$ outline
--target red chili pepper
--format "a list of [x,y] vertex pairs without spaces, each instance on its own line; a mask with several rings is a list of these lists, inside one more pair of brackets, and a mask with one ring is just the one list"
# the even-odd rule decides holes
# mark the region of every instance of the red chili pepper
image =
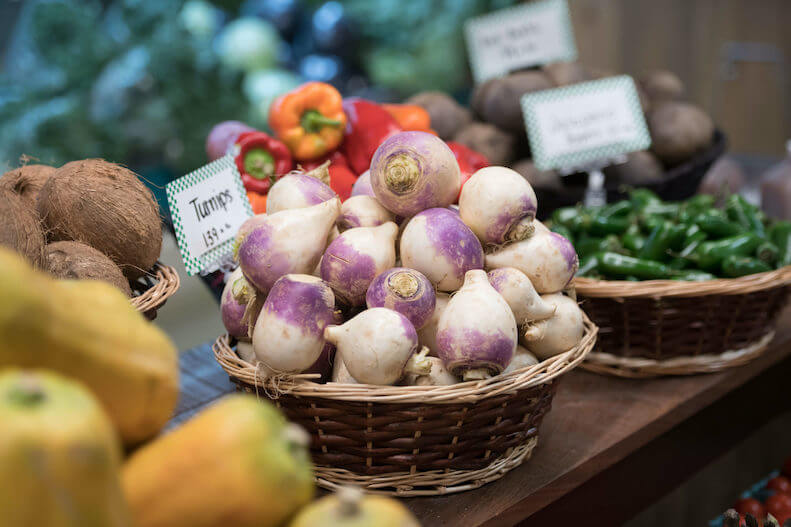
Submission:
[[263,132],[255,131],[241,134],[237,140],[238,152],[235,158],[236,164],[246,189],[261,194],[266,194],[274,181],[279,177],[289,172],[293,167],[293,162],[289,151],[285,144]]
[[343,107],[348,119],[344,134],[344,139],[341,147],[354,173],[358,175],[369,169],[372,157],[377,148],[385,139],[403,130],[396,121],[384,108],[374,102],[355,97],[343,100]]
[[323,164],[325,162],[329,160],[332,166],[337,165],[344,166],[348,168],[349,164],[347,159],[342,152],[337,150],[318,159],[300,162],[300,166],[306,171],[312,170]]
[[446,143],[453,153],[459,165],[461,176],[461,181],[460,192],[467,180],[478,170],[485,167],[490,166],[490,162],[485,156],[461,143],[450,141]]

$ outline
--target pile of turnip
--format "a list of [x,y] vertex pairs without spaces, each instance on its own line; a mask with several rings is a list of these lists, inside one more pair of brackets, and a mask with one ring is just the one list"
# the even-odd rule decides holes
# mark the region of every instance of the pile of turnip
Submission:
[[564,294],[578,267],[577,253],[567,239],[549,231],[535,218],[538,204],[532,186],[517,173],[505,167],[487,167],[475,173],[460,192],[460,169],[449,147],[433,134],[404,131],[385,140],[374,154],[370,169],[358,182],[352,198],[342,203],[316,173],[291,174],[277,181],[270,191],[266,212],[247,221],[237,236],[236,256],[240,267],[230,276],[222,296],[222,317],[228,333],[238,341],[237,353],[266,376],[315,373],[324,381],[349,384],[437,386],[484,379],[521,370],[576,347],[584,334],[583,315],[576,302]]

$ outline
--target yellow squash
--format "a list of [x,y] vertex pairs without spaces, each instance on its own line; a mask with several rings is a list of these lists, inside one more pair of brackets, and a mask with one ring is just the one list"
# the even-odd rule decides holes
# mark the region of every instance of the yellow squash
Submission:
[[155,435],[169,419],[176,405],[178,394],[178,372],[177,353],[172,343],[162,331],[149,323],[131,306],[127,297],[114,287],[104,282],[85,280],[55,280],[43,273],[34,271],[16,253],[0,248],[0,360],[0,368],[11,366],[50,369],[81,381],[96,395],[127,444],[137,443]]
[[49,372],[9,370],[0,371],[0,525],[6,527],[129,527],[131,523],[129,513],[122,496],[119,478],[121,458],[120,445],[111,423],[94,397],[80,384]]
[[295,425],[288,423],[276,408],[249,395],[233,395],[225,398],[178,428],[142,447],[127,461],[122,474],[122,485],[137,527],[272,527],[280,525],[300,507],[311,500],[314,490],[312,469],[306,444],[306,433]]
[[341,487],[336,494],[324,497],[302,509],[289,525],[291,527],[420,527],[419,523],[405,506],[395,499],[380,496],[368,495],[363,495],[361,491],[348,487]]

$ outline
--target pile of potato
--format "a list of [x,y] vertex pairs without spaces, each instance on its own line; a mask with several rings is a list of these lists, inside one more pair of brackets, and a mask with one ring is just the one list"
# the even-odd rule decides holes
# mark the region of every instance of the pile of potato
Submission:
[[122,166],[99,159],[87,159],[67,163],[59,168],[43,165],[29,164],[11,170],[0,177],[0,244],[21,253],[34,267],[49,271],[54,277],[70,279],[94,279],[108,281],[131,297],[130,281],[137,279],[151,269],[159,256],[162,240],[161,221],[154,197],[133,172]]

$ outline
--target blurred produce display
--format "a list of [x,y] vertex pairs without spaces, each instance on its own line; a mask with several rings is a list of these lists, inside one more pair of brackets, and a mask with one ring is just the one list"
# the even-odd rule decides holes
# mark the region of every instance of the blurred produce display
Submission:
[[204,163],[200,146],[212,124],[231,117],[265,129],[271,102],[278,96],[306,81],[329,82],[345,95],[357,95],[376,100],[396,100],[422,89],[438,89],[462,95],[470,82],[461,25],[467,18],[515,3],[511,0],[409,0],[404,2],[264,0],[109,0],[36,0],[22,5],[0,77],[0,163],[15,167],[22,154],[33,154],[45,164],[58,165],[75,158],[103,157],[136,166],[165,166],[175,173],[184,173]]

